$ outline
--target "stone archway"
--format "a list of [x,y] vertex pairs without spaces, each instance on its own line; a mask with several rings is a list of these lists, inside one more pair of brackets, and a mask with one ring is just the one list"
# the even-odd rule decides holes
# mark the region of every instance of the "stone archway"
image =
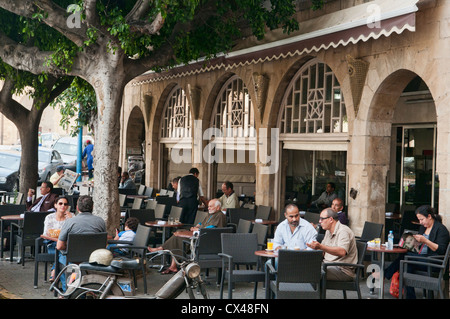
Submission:
[[356,234],[361,232],[365,221],[370,221],[385,224],[385,214],[388,174],[391,163],[391,137],[395,111],[400,98],[408,84],[418,76],[415,72],[404,69],[400,69],[393,72],[381,80],[373,95],[368,98],[369,91],[366,86],[365,94],[355,121],[348,154],[349,188],[357,192],[356,198],[349,198],[349,216],[352,221],[351,225]]
[[[125,149],[126,159],[131,155],[141,155],[145,158],[145,141],[146,133],[144,116],[139,106],[135,106],[130,113],[128,120],[126,134],[126,147]],[[127,161],[124,165],[127,166]]]

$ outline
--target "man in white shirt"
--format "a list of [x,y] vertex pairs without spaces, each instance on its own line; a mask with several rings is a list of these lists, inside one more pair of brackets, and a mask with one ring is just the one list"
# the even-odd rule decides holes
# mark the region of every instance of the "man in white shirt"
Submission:
[[222,192],[224,193],[219,199],[219,200],[221,204],[222,210],[226,210],[228,208],[239,208],[239,200],[236,194],[233,189],[233,185],[231,182],[227,181],[222,184]]
[[287,249],[312,250],[306,244],[316,241],[317,232],[313,226],[307,221],[300,217],[299,210],[297,206],[293,204],[289,204],[285,210],[285,220],[278,225],[275,234],[273,242],[274,242],[274,249],[276,250],[281,248],[281,246],[286,246]]

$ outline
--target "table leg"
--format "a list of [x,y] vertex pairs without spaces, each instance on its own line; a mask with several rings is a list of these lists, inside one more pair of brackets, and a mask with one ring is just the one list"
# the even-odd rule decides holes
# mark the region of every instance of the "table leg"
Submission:
[[381,261],[380,272],[379,285],[380,283],[379,299],[384,299],[384,273],[385,257],[385,253],[383,252],[381,252]]

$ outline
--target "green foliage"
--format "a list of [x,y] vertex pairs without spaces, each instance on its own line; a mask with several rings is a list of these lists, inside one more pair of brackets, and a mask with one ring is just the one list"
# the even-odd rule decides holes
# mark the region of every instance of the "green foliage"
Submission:
[[96,96],[94,90],[90,84],[81,78],[75,78],[70,87],[57,97],[50,105],[54,108],[58,107],[62,116],[60,124],[64,129],[69,129],[71,119],[76,118],[78,119],[76,123],[70,127],[70,132],[72,136],[78,134],[80,128],[91,123],[92,116],[96,114],[97,110]]

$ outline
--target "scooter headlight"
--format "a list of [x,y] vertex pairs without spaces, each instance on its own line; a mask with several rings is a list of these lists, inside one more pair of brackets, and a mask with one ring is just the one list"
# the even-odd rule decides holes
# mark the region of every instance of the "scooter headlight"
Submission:
[[197,278],[200,274],[201,269],[200,266],[196,263],[192,263],[188,265],[185,270],[188,277],[192,279]]

